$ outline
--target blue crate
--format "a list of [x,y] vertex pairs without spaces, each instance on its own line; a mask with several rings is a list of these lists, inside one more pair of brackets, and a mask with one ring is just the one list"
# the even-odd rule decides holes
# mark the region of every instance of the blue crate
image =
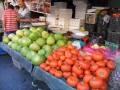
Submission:
[[18,52],[17,52],[13,50],[9,47],[8,46],[8,45],[1,43],[0,46],[3,50],[7,52],[13,59],[14,57],[14,60],[18,60],[21,65],[22,68],[26,68],[24,69],[30,73],[32,72],[33,66],[31,62],[29,61]]
[[66,84],[64,79],[59,79],[44,71],[38,67],[34,67],[32,74],[32,76],[40,80],[42,80],[48,85],[51,90],[75,90],[75,89],[71,87]]

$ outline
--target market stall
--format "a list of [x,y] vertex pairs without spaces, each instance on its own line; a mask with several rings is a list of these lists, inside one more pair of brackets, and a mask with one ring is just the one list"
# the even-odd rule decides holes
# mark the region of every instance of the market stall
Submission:
[[[119,57],[120,53],[118,50],[119,46],[115,43],[119,44],[119,40],[117,36],[116,38],[117,42],[116,41],[112,42],[112,37],[108,35],[110,40],[106,40],[104,45],[99,42],[102,41],[101,37],[97,37],[97,35],[95,39],[89,36],[90,31],[85,29],[85,23],[90,24],[95,24],[96,22],[96,15],[97,17],[96,11],[99,9],[94,8],[94,10],[88,10],[87,13],[85,12],[87,5],[86,7],[86,2],[81,1],[79,2],[84,8],[80,10],[82,13],[80,18],[78,17],[80,13],[76,13],[78,18],[72,18],[72,11],[73,10],[64,8],[65,3],[62,8],[58,6],[62,5],[58,3],[53,8],[51,5],[50,0],[40,1],[42,0],[32,0],[29,4],[33,7],[30,7],[30,12],[33,13],[30,18],[21,18],[21,22],[26,24],[29,23],[32,25],[22,27],[14,33],[13,33],[3,36],[2,42],[0,43],[0,47],[12,57],[12,60],[14,64],[18,69],[22,70],[23,67],[32,77],[33,77],[37,80],[41,80],[47,84],[50,88],[52,90],[95,90],[116,90],[120,87],[119,86],[115,89],[116,84],[114,83],[116,79],[119,81],[119,76],[117,73],[119,69]],[[118,20],[118,15],[114,15]],[[78,1],[77,1],[73,3],[77,4]],[[77,11],[79,7],[80,9],[79,5],[77,8]],[[51,12],[53,14],[47,14]],[[116,81],[117,85],[119,84]],[[43,14],[41,17],[41,13]],[[117,32],[119,31],[114,31]]]
[[[58,34],[49,33],[42,27],[31,27],[30,30],[25,29],[16,31],[16,34],[9,34],[8,36],[4,36],[3,39],[3,43],[0,44],[0,47],[11,55],[13,62],[15,62],[19,63],[18,68],[24,68],[34,77],[39,80],[43,80],[51,89],[52,90],[56,90],[57,87],[61,90],[67,90],[67,89],[71,90],[78,89],[76,90],[81,90],[82,87],[86,88],[86,90],[89,90],[90,88],[109,88],[108,83],[106,80],[109,80],[110,73],[115,69],[114,57],[112,52],[104,46],[94,45],[91,44],[86,46],[80,47],[81,44],[79,44],[75,42],[71,42],[71,40],[66,38],[67,37],[62,34],[56,33]],[[100,82],[97,87],[93,81],[95,80],[97,81],[101,81]],[[102,87],[103,82],[105,86]],[[87,85],[89,81],[90,85]],[[87,77],[91,75],[91,77]]]

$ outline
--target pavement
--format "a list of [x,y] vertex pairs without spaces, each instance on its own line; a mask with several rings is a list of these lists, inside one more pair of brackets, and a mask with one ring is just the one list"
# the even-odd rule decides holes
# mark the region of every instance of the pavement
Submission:
[[[0,55],[0,90],[38,90],[38,88],[33,87],[32,84],[32,78],[30,74],[28,72],[20,70],[13,65],[11,57],[8,55]],[[46,84],[44,82],[40,81],[39,82],[39,90],[50,90]]]

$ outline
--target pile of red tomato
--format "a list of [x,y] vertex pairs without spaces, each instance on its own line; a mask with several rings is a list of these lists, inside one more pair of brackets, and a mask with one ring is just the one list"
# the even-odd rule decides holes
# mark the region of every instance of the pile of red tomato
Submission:
[[115,67],[115,63],[111,60],[107,60],[101,52],[97,51],[93,53],[91,54],[93,55],[88,55],[82,56],[80,55],[79,50],[77,50],[74,46],[70,45],[69,45],[65,47],[62,47],[56,50],[52,55],[48,56],[47,61],[44,63],[40,65],[40,69],[41,68],[46,71],[58,78],[65,78],[68,85],[77,89],[78,90],[108,90],[108,85],[107,85],[110,74]]

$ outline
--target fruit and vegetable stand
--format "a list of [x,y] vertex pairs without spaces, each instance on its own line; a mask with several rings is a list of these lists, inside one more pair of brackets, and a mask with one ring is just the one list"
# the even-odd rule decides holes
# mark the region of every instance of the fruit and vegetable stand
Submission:
[[29,30],[25,29],[16,31],[16,34],[13,34],[13,33],[3,37],[3,43],[0,43],[0,47],[7,52],[12,57],[13,63],[17,61],[17,65],[18,63],[20,67],[25,69],[34,77],[39,80],[43,80],[52,90],[89,90],[93,89],[108,90],[109,86],[108,84],[110,75],[115,68],[115,64],[113,56],[113,54],[110,49],[104,46],[94,45],[91,43],[83,47],[79,47],[79,43],[77,42],[72,42],[62,34],[57,33],[57,34],[50,33],[45,30],[44,28],[40,27],[34,28],[36,27],[31,27]]

